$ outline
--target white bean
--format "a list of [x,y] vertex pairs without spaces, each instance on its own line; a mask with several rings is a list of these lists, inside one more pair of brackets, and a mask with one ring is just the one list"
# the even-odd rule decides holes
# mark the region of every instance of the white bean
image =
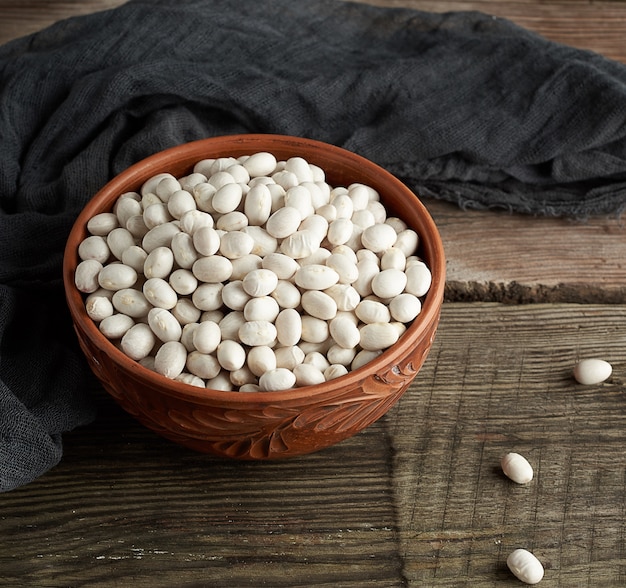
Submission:
[[303,230],[294,232],[281,241],[280,248],[281,252],[295,259],[300,259],[308,257],[320,248],[320,242],[316,235],[311,231]]
[[296,232],[302,220],[302,216],[297,208],[285,206],[272,213],[269,217],[266,223],[266,231],[272,236],[279,239],[283,239]]
[[133,245],[124,251],[122,255],[122,263],[131,267],[137,272],[140,273],[144,271],[144,265],[148,255],[146,251],[141,246]]
[[234,311],[226,314],[222,320],[218,323],[222,334],[222,338],[239,341],[239,330],[244,323],[246,322],[242,312],[238,311]]
[[378,223],[364,229],[361,235],[361,240],[364,247],[376,253],[385,251],[394,245],[397,239],[397,234],[394,229],[390,225],[383,223]]
[[192,301],[197,308],[203,311],[209,311],[216,310],[222,307],[223,303],[222,296],[222,292],[224,285],[221,283],[204,283],[199,285],[192,295]]
[[391,321],[391,315],[388,306],[380,302],[372,300],[362,300],[357,306],[355,310],[355,314],[362,322],[367,324],[379,322],[382,323]]
[[218,255],[202,257],[194,262],[191,269],[194,276],[199,280],[203,282],[212,283],[224,282],[228,280],[232,274],[232,263],[228,258]]
[[173,271],[170,275],[168,280],[172,288],[180,295],[188,295],[193,293],[197,287],[198,281],[191,271],[187,269],[180,268]]
[[405,289],[407,293],[413,294],[418,297],[424,296],[428,291],[431,285],[432,277],[430,270],[422,261],[417,263],[414,263],[407,267],[405,272],[406,274],[407,281]]
[[299,342],[302,334],[302,319],[299,312],[293,308],[285,308],[279,312],[275,320],[275,324],[278,342],[283,346],[289,347],[294,346]]
[[261,375],[259,379],[259,385],[262,391],[276,391],[285,390],[293,388],[296,383],[296,378],[292,371],[285,368],[277,368],[273,370],[270,370]]
[[217,346],[217,360],[223,369],[231,371],[239,369],[244,365],[246,357],[246,353],[243,347],[238,342],[231,340],[224,340]]
[[197,229],[192,236],[192,240],[194,247],[200,255],[207,256],[214,255],[219,250],[220,242],[220,237],[216,230],[213,227],[205,226]]
[[296,308],[300,305],[301,299],[301,294],[299,289],[291,282],[287,280],[279,280],[274,290],[270,295],[275,298],[281,308],[285,309],[290,308]]
[[186,362],[186,368],[193,374],[204,379],[211,379],[217,376],[221,372],[221,367],[217,359],[214,355],[206,354],[196,350],[193,350],[188,354]]
[[300,267],[297,261],[294,259],[281,253],[275,252],[264,257],[261,261],[262,267],[265,269],[269,269],[275,273],[279,280],[289,280]]
[[295,366],[293,369],[293,373],[296,379],[296,386],[303,386],[314,385],[322,383],[325,381],[324,373],[315,365],[308,363],[303,363]]
[[170,214],[174,219],[179,219],[187,212],[197,210],[197,206],[194,198],[192,194],[185,190],[179,189],[172,193],[167,202],[167,207]]
[[180,228],[172,222],[167,222],[150,229],[143,238],[141,244],[144,250],[149,253],[154,249],[160,246],[170,247],[173,237],[176,233],[180,232]]
[[237,210],[224,214],[218,218],[217,218],[215,226],[216,228],[227,232],[232,231],[238,231],[244,228],[249,224],[247,216],[242,212]]
[[529,482],[533,479],[533,469],[529,462],[522,455],[512,452],[503,456],[501,460],[501,467],[506,476],[518,484],[525,484]]
[[246,293],[253,297],[262,296],[266,296],[272,293],[278,284],[278,278],[273,271],[266,269],[260,269],[249,272],[243,279],[243,287]]
[[270,296],[262,296],[260,297],[252,297],[245,305],[243,309],[244,315],[247,321],[253,321],[264,320],[274,322],[280,311],[280,308],[275,299]]
[[249,349],[247,356],[247,365],[250,370],[255,376],[260,377],[263,373],[277,368],[277,362],[276,355],[270,346],[256,346]]
[[292,370],[297,365],[303,362],[305,355],[301,348],[297,346],[278,347],[274,350],[276,358],[276,367]]
[[540,561],[530,552],[524,549],[519,548],[514,550],[507,558],[507,565],[511,572],[521,581],[527,584],[531,585],[539,583],[543,579],[544,573],[544,568]]
[[149,355],[156,341],[156,338],[149,326],[144,323],[137,323],[129,329],[122,337],[120,345],[123,352],[129,357],[137,361]]
[[171,311],[181,325],[184,325],[197,322],[200,318],[201,314],[200,310],[196,308],[192,301],[186,298],[180,298],[173,309]]
[[86,311],[89,317],[95,322],[99,322],[106,318],[114,314],[114,309],[110,298],[102,295],[98,295],[96,290],[96,294],[92,294],[87,297],[85,304]]
[[193,237],[185,232],[180,232],[173,235],[170,246],[177,265],[181,268],[190,269],[199,257],[199,255],[193,244]]
[[261,226],[267,222],[271,213],[272,197],[269,189],[263,184],[258,184],[250,188],[245,198],[244,207],[244,212],[248,220],[248,224]]
[[244,344],[250,346],[270,346],[275,343],[277,336],[277,330],[274,324],[265,320],[257,320],[255,321],[247,321],[240,327],[238,333],[240,341]]
[[103,266],[98,275],[98,282],[101,287],[110,290],[115,291],[132,287],[136,283],[138,275],[136,271],[132,267],[119,263]]
[[249,234],[239,231],[230,231],[223,235],[220,242],[220,253],[227,258],[232,259],[240,258],[250,254],[254,247],[254,240]]
[[372,279],[371,285],[372,291],[377,297],[384,299],[390,299],[401,294],[404,290],[407,284],[407,275],[399,269],[392,268],[390,269],[385,269],[376,274]]
[[255,245],[251,253],[263,257],[268,254],[274,252],[278,249],[278,243],[277,239],[270,235],[264,228],[252,225],[249,225],[242,230],[252,237]]
[[182,343],[178,341],[166,341],[157,351],[155,357],[155,363],[154,368],[156,372],[168,378],[173,379],[180,375],[185,367],[187,359],[187,351]]
[[590,358],[581,360],[575,365],[573,373],[577,382],[584,385],[595,385],[603,382],[611,376],[612,370],[611,364],[601,359]]
[[103,264],[107,261],[111,253],[106,240],[103,236],[92,235],[83,240],[78,247],[78,255],[81,260],[94,259]]
[[119,312],[134,318],[141,318],[146,316],[152,306],[143,293],[144,292],[131,288],[119,290],[115,292],[112,298],[112,302],[115,309]]
[[246,159],[242,164],[246,169],[251,177],[266,176],[272,174],[276,167],[276,159],[273,154],[266,152],[257,152]]
[[302,327],[301,338],[304,341],[314,343],[321,343],[326,341],[329,336],[329,324],[324,320],[307,315],[303,315],[301,318]]
[[331,268],[320,264],[311,264],[302,267],[296,271],[294,278],[295,284],[301,288],[306,289],[313,289],[324,290],[336,284],[339,280],[339,274]]
[[182,334],[182,328],[180,324],[173,314],[167,310],[162,308],[152,308],[148,314],[148,323],[153,332],[159,340],[163,342],[172,341],[179,341]]
[[100,236],[106,236],[114,229],[120,226],[117,216],[113,213],[98,213],[87,221],[87,229],[90,234]]
[[421,311],[421,300],[412,294],[406,293],[402,293],[391,300],[389,304],[389,308],[392,318],[403,323],[408,323],[415,319]]
[[212,321],[202,321],[193,332],[192,341],[195,349],[202,353],[209,354],[216,350],[220,343],[222,338],[222,334],[219,325]]
[[343,315],[340,315],[330,321],[329,326],[329,333],[336,344],[347,349],[352,349],[359,345],[361,337],[360,331],[355,323],[347,317]]
[[243,310],[248,302],[252,298],[244,289],[242,280],[234,280],[236,281],[231,281],[225,284],[222,290],[222,299],[225,306],[232,310],[243,311]]
[[[233,181],[233,183],[227,183],[218,188],[212,199],[212,206],[214,210],[220,213],[227,213],[236,210],[242,200],[243,194],[242,187]],[[209,178],[210,183],[212,178]]]
[[368,350],[381,350],[389,347],[396,343],[399,338],[399,332],[392,323],[382,323],[378,322],[365,325],[360,328],[360,344],[363,349]]
[[177,294],[169,284],[169,283],[160,278],[150,278],[144,283],[142,291],[147,300],[154,306],[168,310],[174,308],[178,300]]
[[337,305],[333,298],[324,292],[317,290],[307,290],[302,294],[301,303],[304,310],[310,315],[317,318],[327,320],[334,318],[337,313]]
[[110,339],[120,339],[135,323],[132,317],[120,313],[116,313],[103,319],[99,325],[99,329],[103,334],[106,337]]
[[331,380],[342,376],[348,373],[347,367],[341,364],[333,364],[326,368],[323,373],[325,380]]
[[171,249],[164,246],[154,248],[147,256],[143,265],[143,273],[146,278],[164,278],[168,277],[173,268],[174,260],[174,255]]
[[262,268],[262,258],[255,254],[251,253],[240,258],[230,260],[232,261],[233,271],[230,280],[241,280],[251,271]]
[[95,292],[99,287],[98,276],[104,265],[95,259],[87,259],[78,264],[75,271],[74,282],[76,287],[80,292],[87,293]]
[[106,237],[107,244],[111,252],[117,259],[121,261],[123,252],[128,248],[136,244],[134,236],[125,228],[119,227],[112,230]]

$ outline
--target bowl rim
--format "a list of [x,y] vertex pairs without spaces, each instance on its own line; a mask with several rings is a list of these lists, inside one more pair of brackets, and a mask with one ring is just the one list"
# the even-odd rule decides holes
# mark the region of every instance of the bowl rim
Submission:
[[[158,388],[159,393],[204,404],[224,403],[265,405],[325,397],[358,385],[366,378],[388,369],[395,359],[404,357],[415,346],[420,334],[425,334],[433,323],[438,321],[444,292],[446,261],[440,234],[429,212],[416,194],[398,178],[374,162],[356,153],[332,144],[313,139],[277,134],[251,133],[209,137],[180,144],[152,154],[136,162],[104,184],[89,200],[78,215],[68,236],[63,257],[63,279],[66,299],[76,332],[78,323],[90,342],[127,372],[134,373],[143,380],[147,386]],[[86,236],[86,223],[103,205],[95,204],[108,195],[112,203],[132,184],[139,186],[150,176],[186,162],[192,153],[223,144],[224,157],[229,156],[228,149],[240,149],[245,146],[250,154],[260,151],[273,151],[266,146],[268,142],[279,142],[281,148],[295,148],[294,156],[298,155],[297,149],[304,147],[320,153],[330,154],[336,161],[369,170],[381,177],[381,181],[404,194],[417,210],[428,235],[428,247],[436,252],[428,266],[432,275],[431,286],[422,301],[421,311],[394,345],[383,351],[380,355],[357,369],[323,383],[276,391],[243,392],[202,388],[167,378],[143,366],[126,355],[99,331],[97,324],[87,315],[83,295],[74,285],[74,270],[78,262],[77,244]],[[83,236],[75,243],[72,238],[78,234]],[[147,169],[152,172],[145,178]],[[419,234],[422,245],[424,236]]]

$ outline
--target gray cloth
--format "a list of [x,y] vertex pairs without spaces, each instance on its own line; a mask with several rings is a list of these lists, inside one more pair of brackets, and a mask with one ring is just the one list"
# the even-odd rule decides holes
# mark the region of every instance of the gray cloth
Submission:
[[626,160],[626,67],[594,54],[551,43],[504,20],[478,13],[434,14],[325,0],[137,0],[113,10],[66,20],[38,33],[0,47],[0,488],[5,492],[35,479],[62,459],[61,433],[91,422],[95,414],[86,390],[88,374],[74,338],[62,296],[61,265],[64,242],[81,207],[111,177],[139,159],[170,146],[205,137],[243,132],[269,132],[313,137],[357,152],[396,173],[419,193],[451,200],[463,207],[499,207],[522,213],[580,217],[621,212],[625,205]]

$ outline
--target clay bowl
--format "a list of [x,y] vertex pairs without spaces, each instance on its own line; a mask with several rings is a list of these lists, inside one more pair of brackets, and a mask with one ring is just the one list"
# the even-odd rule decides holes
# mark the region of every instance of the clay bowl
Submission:
[[[189,143],[160,152],[134,165],[114,178],[98,192],[79,215],[68,239],[64,260],[64,282],[67,301],[80,345],[92,370],[119,405],[147,427],[164,437],[192,449],[231,458],[258,460],[282,458],[308,453],[328,447],[354,435],[384,415],[400,398],[421,368],[431,347],[439,320],[444,291],[445,265],[443,246],[435,224],[420,200],[399,180],[375,164],[353,153],[331,145],[307,139],[274,135],[251,134],[210,138]],[[324,169],[329,183],[335,187],[360,181],[378,190],[389,215],[399,216],[420,235],[420,255],[430,267],[433,277],[431,288],[423,300],[422,311],[396,343],[370,363],[345,375],[322,384],[275,392],[233,392],[203,389],[168,379],[143,367],[126,356],[104,337],[86,313],[82,294],[74,287],[74,272],[78,262],[77,247],[86,236],[86,223],[95,214],[110,210],[121,193],[138,189],[151,176],[166,171],[178,177],[189,173],[195,162],[205,158],[250,154],[270,150],[279,160],[298,155]]]

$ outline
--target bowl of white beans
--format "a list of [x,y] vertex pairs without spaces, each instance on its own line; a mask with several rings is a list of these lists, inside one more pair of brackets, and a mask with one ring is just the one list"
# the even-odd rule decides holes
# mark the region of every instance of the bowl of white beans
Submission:
[[260,460],[290,457],[323,449],[354,435],[383,416],[404,394],[426,360],[438,325],[445,284],[445,257],[440,235],[425,206],[405,184],[379,166],[354,153],[319,141],[279,135],[247,134],[204,139],[174,147],[142,160],[113,178],[86,204],[71,230],[64,256],[64,284],[72,321],[87,363],[110,395],[130,414],[161,436],[192,449],[230,458]]

